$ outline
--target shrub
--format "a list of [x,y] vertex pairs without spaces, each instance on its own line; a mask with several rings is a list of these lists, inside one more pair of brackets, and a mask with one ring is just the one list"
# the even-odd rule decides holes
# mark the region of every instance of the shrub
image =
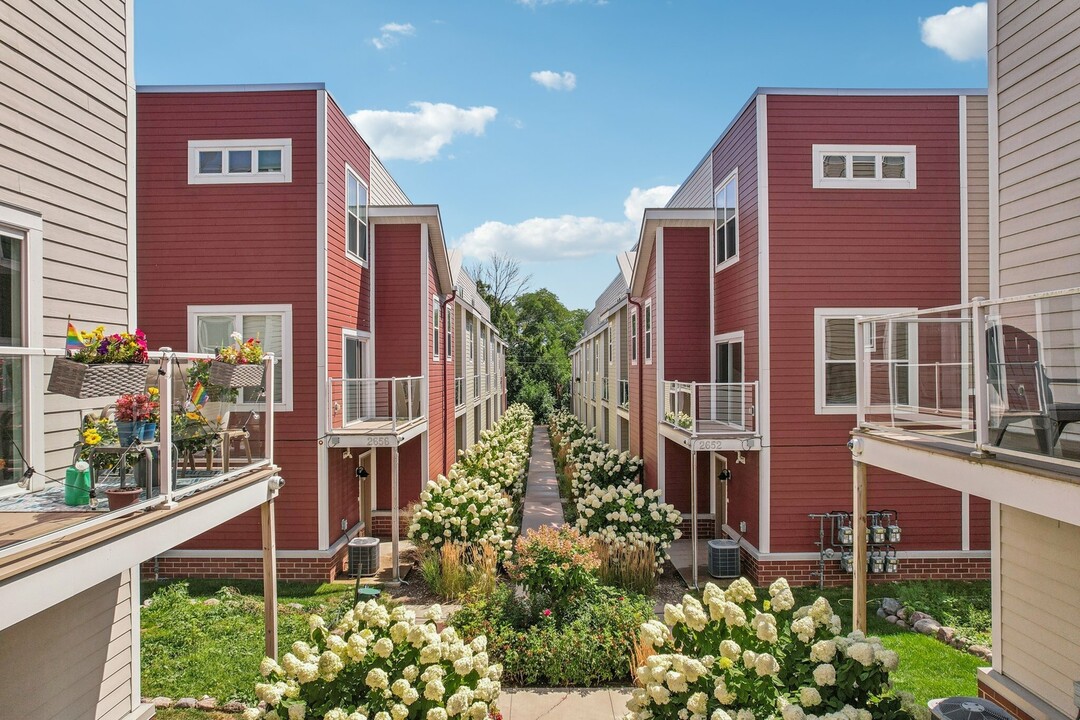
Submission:
[[536,530],[531,530],[516,542],[516,559],[506,565],[510,578],[522,585],[535,603],[542,598],[550,606],[566,607],[578,595],[595,583],[594,573],[600,564],[591,541],[585,538],[575,529],[565,525],[558,528],[546,525]]
[[423,553],[420,560],[420,570],[428,586],[435,594],[447,599],[459,599],[468,592],[487,593],[494,589],[499,558],[502,552],[486,542],[470,546],[460,543],[448,542],[442,544],[438,549],[432,548]]
[[514,597],[513,590],[503,584],[490,596],[476,599],[454,614],[451,620],[465,638],[483,634],[488,640],[488,653],[502,664],[504,682],[524,686],[539,685],[585,687],[628,680],[637,629],[642,622],[653,616],[651,602],[646,598],[598,586],[585,593],[562,614],[554,611],[545,615],[542,608],[535,616],[526,602]]
[[642,546],[616,546],[597,542],[596,547],[599,560],[598,578],[602,583],[619,587],[629,591],[647,595],[652,593],[656,586],[656,550],[650,542]]
[[810,715],[823,720],[897,720],[910,717],[891,688],[888,673],[898,665],[897,653],[884,649],[879,640],[856,632],[840,638],[841,621],[824,598],[793,611],[794,597],[783,578],[769,587],[769,597],[758,610],[755,590],[745,578],[734,581],[726,592],[712,583],[706,584],[702,602],[687,594],[679,605],[666,605],[664,624],[654,619],[641,627],[642,643],[667,652],[650,656],[636,671],[637,686],[628,705],[632,720],[696,717],[717,720],[781,717],[785,720],[803,720]]
[[260,671],[267,681],[256,685],[256,694],[266,705],[266,710],[254,708],[245,713],[245,719],[302,720],[307,717],[331,720],[359,720],[365,718],[428,719],[466,715],[472,718],[484,718],[497,710],[502,666],[489,663],[485,637],[479,636],[464,644],[453,627],[436,631],[437,605],[426,623],[417,623],[412,612],[400,607],[390,610],[374,601],[357,604],[333,631],[329,631],[322,617],[310,616],[311,642],[295,642],[280,664],[268,657],[262,661]]

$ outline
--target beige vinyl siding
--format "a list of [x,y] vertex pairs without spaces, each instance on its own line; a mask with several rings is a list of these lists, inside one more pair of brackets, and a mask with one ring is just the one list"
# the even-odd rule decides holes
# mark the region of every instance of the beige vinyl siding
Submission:
[[370,204],[375,205],[391,205],[398,206],[411,204],[409,199],[395,181],[375,154],[371,152],[370,157]]
[[1075,651],[1080,644],[1080,597],[1077,593],[1074,580],[1080,576],[1080,526],[1064,523],[1006,506],[1001,506],[1001,653],[1003,674],[1031,691],[1067,716],[1072,716],[1076,709],[1072,702],[1072,681],[1080,676],[1080,660]]
[[967,119],[966,125],[967,159],[968,265],[968,284],[963,299],[968,300],[974,297],[989,297],[989,157],[988,134],[988,102],[985,96],[971,95],[966,97]]
[[1002,296],[1080,286],[1080,154],[1080,127],[1074,120],[1080,109],[1080,49],[1074,41],[1080,30],[1080,6],[1070,2],[1013,2],[999,2],[997,16],[997,51],[1000,235],[1000,291]]
[[3,716],[23,720],[113,720],[131,713],[132,679],[132,592],[130,572],[126,571],[4,630],[0,635],[0,697],[4,701]]
[[695,208],[712,207],[713,203],[712,168],[712,153],[710,152],[701,162],[687,179],[677,190],[666,205],[671,208]]

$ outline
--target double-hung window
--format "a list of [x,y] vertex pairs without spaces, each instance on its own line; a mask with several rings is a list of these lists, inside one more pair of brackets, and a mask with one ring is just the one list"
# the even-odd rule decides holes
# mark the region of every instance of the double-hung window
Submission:
[[638,316],[636,310],[631,310],[629,317],[629,327],[630,359],[632,365],[636,365],[638,361]]
[[188,140],[188,184],[287,183],[292,181],[291,151],[292,143],[290,138],[274,139],[196,140]]
[[[856,347],[856,317],[878,315],[911,311],[909,308],[843,309],[815,309],[815,393],[817,414],[856,412],[856,386],[858,373]],[[888,359],[894,403],[906,406],[914,402],[915,382],[913,363],[916,356],[916,339],[914,329],[905,323],[894,323],[889,341]],[[883,402],[884,398],[871,398],[871,403]]]
[[[232,334],[237,331],[244,338],[254,338],[260,341],[265,352],[273,353],[275,357],[274,385],[272,389],[276,410],[289,412],[292,408],[292,309],[290,305],[270,306],[253,306],[189,306],[189,347],[193,352],[214,353],[217,349],[233,344]],[[263,401],[259,388],[245,388],[241,391],[238,407],[256,409]]]
[[651,364],[653,356],[653,348],[652,344],[653,338],[653,320],[652,303],[651,299],[646,301],[644,308],[644,358],[646,364]]
[[734,261],[738,255],[738,191],[737,173],[732,173],[714,192],[715,222],[715,264],[717,271],[724,265]]
[[871,145],[830,145],[816,144],[812,146],[813,174],[813,188],[885,189],[916,189],[916,147],[912,145],[875,146]]
[[432,345],[433,359],[438,360],[440,356],[440,348],[441,328],[440,319],[441,315],[440,310],[440,301],[438,295],[432,295]]
[[346,168],[346,246],[347,254],[362,263],[366,263],[368,259],[368,197],[367,188],[359,178],[350,168]]

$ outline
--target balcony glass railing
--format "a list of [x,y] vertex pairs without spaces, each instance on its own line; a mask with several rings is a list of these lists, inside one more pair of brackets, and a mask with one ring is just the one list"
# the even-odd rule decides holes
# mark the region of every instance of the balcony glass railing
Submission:
[[618,401],[619,407],[628,408],[630,400],[629,380],[618,380]]
[[354,379],[331,378],[327,380],[329,427],[332,432],[375,433],[399,431],[423,420],[422,405],[425,383],[422,377],[405,377],[401,378],[376,378]]
[[[67,373],[65,383],[55,362],[66,355],[62,350],[0,346],[0,558],[67,533],[163,504],[170,505],[192,494],[272,464],[274,412],[273,396],[261,388],[276,388],[274,358],[267,355],[255,387],[227,387],[211,383],[211,355],[151,351],[149,365],[89,366],[90,372]],[[51,379],[57,392],[48,391]]]
[[1072,290],[993,300],[980,300],[956,306],[859,319],[854,350],[855,394],[859,426],[872,429],[897,429],[938,442],[955,445],[976,453],[1022,456],[1080,467],[1080,288]]
[[696,436],[757,435],[757,383],[687,383],[675,381],[664,381],[664,423],[680,428]]

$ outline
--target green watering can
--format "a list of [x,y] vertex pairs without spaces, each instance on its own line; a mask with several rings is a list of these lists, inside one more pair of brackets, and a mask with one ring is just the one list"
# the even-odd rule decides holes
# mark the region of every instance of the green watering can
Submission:
[[84,460],[80,460],[66,470],[65,495],[65,503],[70,506],[88,505],[90,501],[90,494],[91,480],[89,463]]

